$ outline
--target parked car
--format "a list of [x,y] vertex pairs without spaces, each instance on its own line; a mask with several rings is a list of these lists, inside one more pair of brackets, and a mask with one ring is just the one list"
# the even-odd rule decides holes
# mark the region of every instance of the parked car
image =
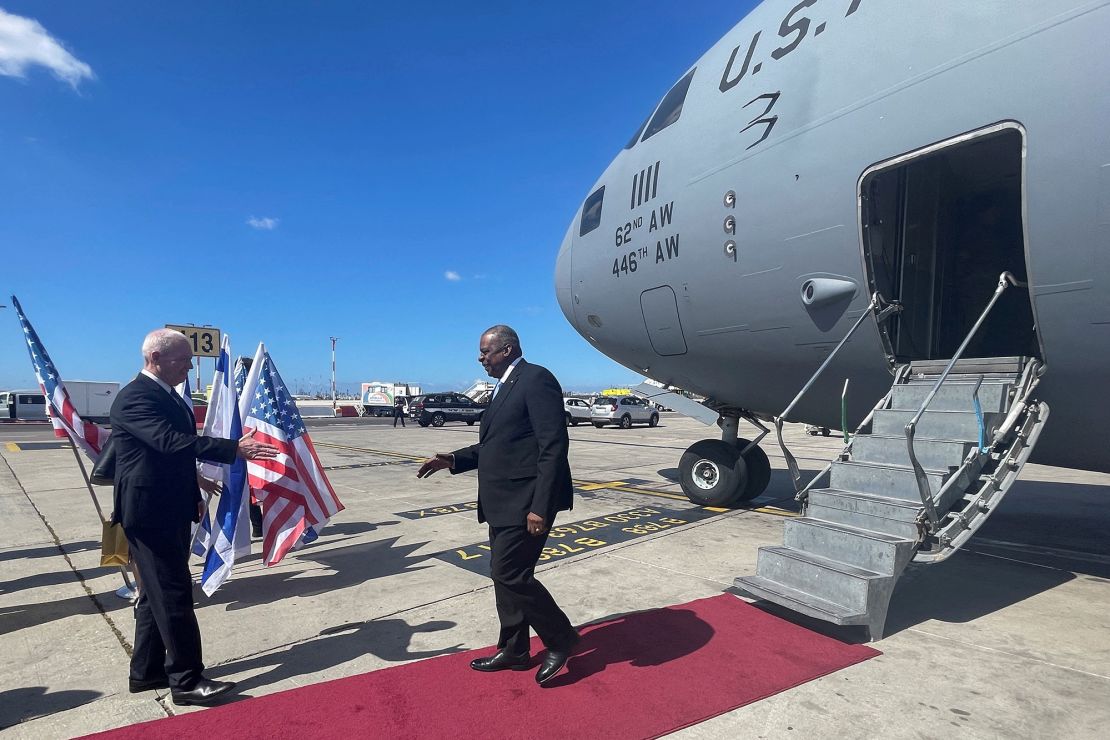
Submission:
[[486,407],[461,394],[448,392],[421,395],[413,397],[409,403],[409,417],[415,420],[421,427],[432,426],[439,427],[448,421],[464,421],[470,426],[479,421]]
[[568,425],[575,426],[580,422],[589,422],[591,419],[591,406],[587,401],[577,398],[565,398],[564,403],[566,420]]
[[610,424],[615,424],[625,428],[630,428],[633,423],[647,423],[650,427],[654,427],[658,424],[659,414],[642,399],[632,396],[620,397],[598,397],[591,408],[591,421],[595,427],[600,428]]

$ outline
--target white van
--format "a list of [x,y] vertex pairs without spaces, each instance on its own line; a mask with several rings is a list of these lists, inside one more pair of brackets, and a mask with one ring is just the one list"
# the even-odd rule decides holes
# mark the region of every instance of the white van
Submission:
[[0,391],[0,419],[11,420],[47,420],[45,399],[40,390],[15,390],[13,391]]

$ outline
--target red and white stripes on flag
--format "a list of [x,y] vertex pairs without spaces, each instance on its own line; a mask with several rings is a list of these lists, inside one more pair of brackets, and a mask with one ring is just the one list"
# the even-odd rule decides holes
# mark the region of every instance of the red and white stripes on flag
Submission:
[[37,380],[47,402],[47,411],[56,436],[60,438],[68,437],[90,457],[95,463],[108,439],[110,431],[82,418],[74,406],[64,384],[38,336],[24,313],[18,300],[12,295],[12,301],[22,328]]
[[274,445],[279,451],[275,458],[247,461],[248,480],[263,508],[263,556],[267,565],[277,565],[289,550],[315,538],[329,519],[344,508],[326,476],[294,402],[264,346],[260,343],[240,400],[240,409],[245,434],[254,430],[254,439]]

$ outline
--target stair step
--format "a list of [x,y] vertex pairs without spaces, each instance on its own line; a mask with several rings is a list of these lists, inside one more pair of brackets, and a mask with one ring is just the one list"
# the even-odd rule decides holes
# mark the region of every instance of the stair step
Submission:
[[757,565],[757,575],[858,612],[867,611],[870,584],[873,580],[890,578],[879,573],[809,553],[785,547],[763,547],[758,550]]
[[[852,461],[905,466],[911,465],[905,435],[861,434],[854,439],[851,454]],[[914,450],[919,462],[925,469],[942,470],[960,466],[970,451],[976,447],[976,442],[957,440],[927,439],[915,435]]]
[[[979,427],[977,417],[973,410],[961,411],[938,411],[928,410],[922,417],[918,423],[915,435],[925,438],[936,439],[978,441],[979,437]],[[872,425],[872,433],[892,436],[905,435],[905,426],[916,416],[916,411],[892,409],[878,409],[875,413]],[[1003,414],[984,411],[985,438],[989,441],[995,428],[1003,421]]]
[[842,524],[807,517],[787,519],[784,524],[784,545],[789,548],[802,551],[892,577],[907,562],[916,543],[910,539],[897,537]]
[[923,509],[919,503],[858,492],[827,488],[810,490],[807,517],[868,530],[915,541],[920,535],[915,521]]
[[[1007,357],[970,358],[962,358],[956,362],[949,377],[957,377],[961,375],[975,375],[1004,374],[1016,376],[1022,372],[1028,359],[1020,356],[1009,356]],[[911,363],[910,377],[929,376],[934,376],[933,380],[941,374],[949,363],[951,359],[939,359],[935,360],[919,360]]]
[[[872,463],[850,460],[833,462],[830,477],[830,487],[842,490],[857,491],[913,501],[921,501],[915,473],[911,467]],[[949,471],[926,470],[924,470],[931,491],[934,496],[938,493],[949,476]]]
[[[928,407],[929,411],[964,411],[973,410],[973,397],[976,386],[975,382],[954,382],[947,380],[939,389]],[[984,412],[1005,412],[1008,408],[1011,383],[1000,379],[986,380],[978,387],[978,395],[981,407]],[[911,383],[894,385],[893,390],[891,408],[899,410],[911,410],[916,412],[932,390],[933,383]]]
[[852,610],[842,606],[816,597],[811,594],[791,588],[780,583],[758,576],[736,577],[734,586],[756,598],[771,602],[808,616],[839,625],[867,624],[867,613]]

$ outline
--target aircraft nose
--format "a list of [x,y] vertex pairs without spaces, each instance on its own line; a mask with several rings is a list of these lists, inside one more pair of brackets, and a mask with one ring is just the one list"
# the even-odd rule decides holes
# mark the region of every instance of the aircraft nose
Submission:
[[555,291],[561,310],[568,321],[572,326],[576,326],[574,307],[574,290],[572,270],[572,232],[568,229],[558,253],[555,269]]

